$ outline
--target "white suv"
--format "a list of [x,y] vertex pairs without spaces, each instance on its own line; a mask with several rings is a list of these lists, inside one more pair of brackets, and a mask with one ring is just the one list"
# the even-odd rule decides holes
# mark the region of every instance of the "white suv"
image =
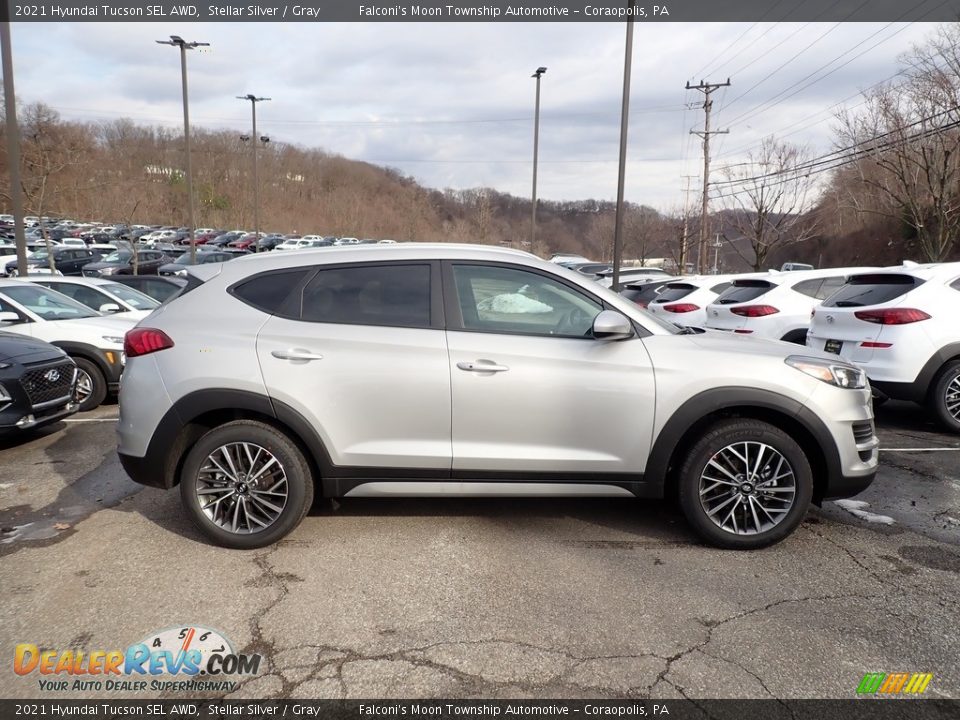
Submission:
[[869,389],[863,371],[829,356],[772,342],[676,328],[579,274],[521,252],[480,246],[404,244],[283,253],[191,268],[187,288],[126,335],[127,366],[120,395],[119,454],[127,474],[140,483],[169,489],[178,483],[185,512],[212,541],[238,549],[263,546],[288,534],[304,518],[314,496],[483,495],[536,495],[655,497],[675,494],[694,529],[717,546],[747,549],[784,539],[800,522],[811,500],[854,495],[869,485],[878,466]]
[[844,285],[847,276],[870,268],[839,268],[804,271],[779,272],[773,271],[764,276],[734,278],[732,285],[718,296],[706,309],[706,327],[800,344],[804,345],[811,318],[811,311],[830,295]]
[[815,311],[807,341],[807,347],[835,354],[864,368],[880,398],[889,397],[926,404],[947,428],[960,433],[960,262],[939,264],[903,266],[853,275],[844,286],[831,296]]
[[701,327],[707,322],[706,307],[731,286],[736,277],[748,278],[752,275],[706,275],[680,278],[665,285],[659,294],[647,307],[650,312],[663,319],[684,326]]
[[108,392],[117,390],[124,363],[123,348],[124,334],[133,327],[135,321],[114,316],[105,317],[69,297],[44,287],[18,280],[0,280],[0,330],[25,335],[48,342],[64,350],[77,364],[77,393],[81,411],[88,411],[102,403]]

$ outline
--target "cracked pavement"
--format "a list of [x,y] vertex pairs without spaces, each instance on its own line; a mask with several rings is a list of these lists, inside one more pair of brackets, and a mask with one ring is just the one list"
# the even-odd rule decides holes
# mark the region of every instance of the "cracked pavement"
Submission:
[[868,521],[830,503],[812,511],[794,536],[773,548],[749,553],[715,550],[699,544],[677,512],[664,503],[623,500],[421,499],[319,501],[298,530],[279,545],[245,553],[208,546],[180,512],[179,494],[138,487],[126,479],[113,451],[115,405],[79,417],[100,422],[61,423],[28,438],[0,441],[0,579],[5,590],[0,606],[0,646],[9,658],[0,679],[2,697],[137,697],[130,693],[39,692],[36,674],[20,678],[10,670],[14,644],[31,641],[44,648],[121,649],[164,627],[199,625],[219,630],[239,649],[265,656],[259,675],[242,679],[231,698],[850,698],[865,672],[933,672],[927,697],[959,698],[957,599],[960,571],[960,437],[941,434],[917,407],[892,402],[878,411],[882,469],[875,484],[859,497],[870,512],[895,518],[893,526]]

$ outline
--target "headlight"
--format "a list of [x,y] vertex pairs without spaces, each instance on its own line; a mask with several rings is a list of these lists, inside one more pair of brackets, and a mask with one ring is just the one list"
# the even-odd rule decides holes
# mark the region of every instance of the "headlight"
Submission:
[[102,336],[102,339],[108,342],[120,345],[124,344],[124,338],[121,336]]
[[112,267],[105,267],[98,270],[101,275],[111,275],[116,272],[116,268]]
[[0,383],[0,403],[8,402],[12,400],[11,395],[7,392],[2,383]]
[[867,387],[867,376],[862,370],[854,366],[818,358],[798,356],[790,356],[784,361],[789,365],[812,377],[834,386],[849,389],[863,389]]
[[186,277],[188,273],[186,269],[182,269],[180,270],[176,270],[174,273],[175,275],[183,277]]
[[10,363],[0,362],[0,369],[6,369],[10,367],[11,367],[11,364]]

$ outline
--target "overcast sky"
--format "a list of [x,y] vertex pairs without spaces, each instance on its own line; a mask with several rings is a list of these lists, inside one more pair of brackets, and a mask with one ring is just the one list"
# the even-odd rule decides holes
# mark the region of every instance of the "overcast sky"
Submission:
[[[539,197],[548,199],[615,198],[625,32],[621,23],[266,23],[106,23],[12,24],[17,97],[23,102],[44,101],[68,119],[103,120],[127,116],[140,123],[182,127],[179,52],[153,42],[175,34],[212,45],[188,55],[192,123],[195,127],[249,130],[250,106],[234,97],[250,92],[273,99],[258,107],[258,130],[274,139],[397,168],[430,187],[459,189],[484,186],[523,196],[530,195],[535,81],[530,76],[539,65],[547,66],[541,97]],[[687,80],[732,81],[732,87],[715,93],[714,126],[731,132],[715,139],[715,167],[740,160],[764,135],[794,133],[785,139],[809,144],[818,152],[830,151],[832,107],[897,72],[897,57],[934,30],[936,25],[920,23],[789,23],[637,24],[635,30],[626,199],[668,210],[681,206],[686,174],[699,175],[702,160],[699,139],[688,136],[689,129],[703,126],[702,95],[683,89]]]

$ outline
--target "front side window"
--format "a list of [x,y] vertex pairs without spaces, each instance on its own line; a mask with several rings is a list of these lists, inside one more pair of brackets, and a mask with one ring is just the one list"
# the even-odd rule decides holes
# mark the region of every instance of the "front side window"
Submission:
[[106,295],[88,286],[70,283],[53,283],[39,283],[47,287],[61,293],[94,310],[98,310],[103,304],[113,302],[113,300]]
[[427,328],[431,327],[431,269],[429,265],[370,265],[366,266],[321,269],[305,287],[302,294],[300,319],[312,322]]
[[564,284],[539,273],[504,267],[473,265],[454,265],[453,272],[464,329],[478,331],[574,337],[591,337],[595,316],[603,309],[600,303]]
[[99,315],[80,303],[60,293],[42,287],[31,286],[27,287],[5,287],[2,292],[11,300],[19,304],[45,320],[56,320],[99,317]]

